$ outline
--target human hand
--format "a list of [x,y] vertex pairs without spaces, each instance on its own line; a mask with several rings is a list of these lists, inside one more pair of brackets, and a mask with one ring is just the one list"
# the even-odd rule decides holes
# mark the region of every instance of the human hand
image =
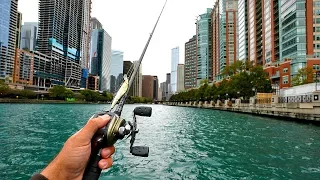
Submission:
[[[109,115],[105,115],[97,118],[91,119],[88,122],[83,128],[68,139],[64,145],[62,149],[55,159],[40,173],[50,180],[55,179],[81,180],[82,178],[91,153],[91,140],[97,130],[103,127],[107,124],[110,119]],[[99,168],[106,169],[111,167],[113,162],[111,156],[115,151],[115,147],[104,148],[101,152],[102,159],[98,163]]]

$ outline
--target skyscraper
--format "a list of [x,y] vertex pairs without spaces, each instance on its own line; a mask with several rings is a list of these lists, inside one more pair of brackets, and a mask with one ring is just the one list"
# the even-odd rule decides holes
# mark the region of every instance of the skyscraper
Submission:
[[15,47],[19,49],[20,49],[21,36],[21,32],[22,18],[22,13],[18,12],[17,20],[16,31],[16,45]]
[[[138,72],[134,78],[133,84],[132,85],[129,91],[128,95],[131,96],[138,97],[142,97],[142,76],[141,67],[140,65]],[[129,77],[130,79],[133,72],[134,67],[137,66],[137,61],[134,61],[133,63],[130,61],[124,61],[123,66],[123,74],[124,74],[128,75],[128,79]],[[130,74],[130,78],[129,76]]]
[[185,78],[184,73],[185,65],[183,64],[179,64],[177,70],[177,92],[181,92],[184,91],[184,80]]
[[[238,14],[239,38],[239,60],[247,60],[248,56],[248,18],[247,20],[248,15],[247,11],[248,7],[248,0],[239,0],[238,3]],[[277,1],[279,0],[275,0]]]
[[238,10],[237,12],[238,6],[238,0],[218,0],[215,5],[213,9],[211,14],[212,18],[212,35],[213,33],[212,42],[212,72],[213,80],[221,80],[221,74],[225,67],[230,65],[237,61],[239,57],[239,40]]
[[280,60],[279,57],[280,53],[279,49],[279,38],[280,40],[279,33],[279,5],[278,1],[274,0],[270,0],[272,1],[264,1],[263,22],[263,45],[262,43],[263,51],[263,64],[265,65],[269,65],[272,63]]
[[171,73],[167,73],[166,76],[166,100],[169,100],[172,94],[171,91]]
[[238,60],[239,56],[239,43],[238,36],[239,38],[238,15],[238,0],[229,0],[225,3],[227,3],[226,10],[226,25],[227,23],[226,30],[226,64],[227,66],[232,64]]
[[212,82],[212,62],[211,58],[212,54],[212,47],[211,43],[212,39],[212,35],[211,30],[212,32],[211,23],[211,13],[212,9],[208,8],[206,13],[203,14],[199,16],[197,22],[196,21],[197,29],[197,85],[199,85],[201,80],[206,79],[207,79]]
[[142,97],[149,98],[149,99],[153,99],[154,95],[154,77],[150,75],[143,75],[142,80]]
[[212,18],[212,73],[213,73],[212,77],[213,81],[215,81],[219,80],[220,70],[220,49],[222,49],[224,50],[226,48],[222,47],[222,48],[220,46],[220,16],[221,18],[220,11],[219,0],[215,2],[215,4],[211,14]]
[[0,10],[1,8],[0,15],[1,19],[0,24],[0,47],[1,51],[0,62],[0,79],[5,79],[11,82],[13,81],[14,61],[15,57],[16,37],[16,32],[18,16],[17,5],[18,7],[18,1],[16,0],[2,0],[0,4]]
[[81,78],[86,78],[87,71],[84,67],[87,51],[86,51],[88,40],[84,35],[88,30],[90,11],[90,7],[91,1],[85,0],[39,0],[39,24],[38,51],[51,57],[51,71],[48,78],[50,79],[52,84],[62,84],[68,87],[79,88]]
[[162,82],[160,85],[161,93],[162,93],[161,98],[162,96],[161,100],[165,101],[166,99],[166,88],[167,90],[166,86],[166,82]]
[[108,91],[110,88],[110,78],[111,70],[110,68],[112,56],[112,52],[111,48],[112,40],[111,36],[103,29],[93,29],[91,32],[90,54],[89,69],[89,74],[91,74],[95,76],[99,76],[99,82],[100,80],[99,87],[100,85],[99,90],[104,91]]
[[[106,72],[110,71],[110,76],[107,77],[110,78],[110,82],[108,78],[107,83],[106,81],[107,87],[111,93],[116,93],[123,81],[123,52],[114,50],[112,50],[112,56],[111,65],[105,67],[106,71]],[[107,85],[110,84],[110,86]]]
[[179,63],[179,47],[176,47],[172,49],[171,54],[171,92],[172,94],[176,93],[177,89],[177,67]]
[[30,51],[35,51],[36,49],[37,40],[38,24],[37,22],[25,22],[23,26],[22,24],[21,31],[21,36],[20,49],[22,49]]
[[83,69],[87,69],[88,71],[88,67],[90,54],[89,48],[91,36],[90,33],[91,27],[90,29],[91,12],[91,8],[92,0],[82,0],[83,11],[82,12],[82,25],[81,34],[82,38],[81,51],[81,68]]
[[193,36],[189,41],[185,43],[185,71],[184,69],[185,75],[185,83],[184,88],[187,89],[193,88],[197,86],[197,71],[196,73],[197,65],[197,41],[196,36]]
[[[270,35],[269,30],[271,26],[271,37],[275,42],[265,48],[266,63],[265,68],[269,74],[273,83],[281,88],[290,87],[292,79],[298,74],[299,69],[306,67],[312,68],[317,72],[320,62],[319,58],[320,52],[320,22],[319,18],[320,12],[320,4],[318,1],[292,0],[294,1],[282,1],[280,2],[272,1],[273,5],[279,7],[277,14],[277,9],[271,9],[271,15],[273,16],[270,24],[268,21],[264,22],[267,26],[266,31],[266,36]],[[265,39],[265,42],[268,46],[269,39]],[[277,42],[281,46],[278,50]],[[277,23],[276,19],[279,19],[279,26]],[[281,58],[277,61],[278,56]],[[268,17],[268,14],[264,15]],[[277,29],[278,25],[280,29]]]
[[158,98],[158,89],[159,87],[158,80],[157,76],[145,75],[143,75],[142,82],[142,96],[146,98],[149,98],[153,100],[157,100]]
[[91,28],[92,29],[102,29],[103,27],[99,20],[97,18],[93,17],[92,17],[90,21],[91,26],[90,24]]
[[262,44],[263,42],[263,31],[264,29],[262,25],[263,25],[263,20],[262,16],[263,8],[263,0],[248,0],[248,44],[249,42],[248,50],[249,60],[254,63],[252,64],[259,65],[263,65],[264,60]]

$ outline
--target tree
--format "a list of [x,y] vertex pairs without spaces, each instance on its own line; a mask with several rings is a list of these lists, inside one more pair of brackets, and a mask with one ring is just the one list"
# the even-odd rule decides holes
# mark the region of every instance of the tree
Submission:
[[292,80],[292,85],[295,86],[311,83],[313,83],[313,74],[314,72],[312,68],[310,67],[307,67],[299,69],[298,73]]
[[49,96],[51,99],[60,100],[65,100],[67,98],[74,98],[75,96],[72,90],[65,88],[67,87],[61,86],[54,86],[54,87],[49,89]]
[[20,96],[22,96],[24,98],[31,99],[35,99],[37,95],[36,93],[30,90],[22,90],[19,92]]
[[257,92],[265,93],[269,93],[272,92],[272,88],[270,79],[269,78],[268,73],[264,71],[262,66],[254,66],[250,71],[250,79],[249,79],[251,83],[253,88],[255,88]]
[[100,94],[97,92],[90,90],[84,90],[82,91],[81,92],[81,93],[86,101],[92,102],[96,102],[96,101],[100,100]]
[[65,98],[74,98],[75,96],[72,90],[68,89],[65,89],[64,95],[65,93]]
[[0,97],[5,97],[7,94],[9,90],[9,86],[7,84],[6,85],[4,81],[0,80]]

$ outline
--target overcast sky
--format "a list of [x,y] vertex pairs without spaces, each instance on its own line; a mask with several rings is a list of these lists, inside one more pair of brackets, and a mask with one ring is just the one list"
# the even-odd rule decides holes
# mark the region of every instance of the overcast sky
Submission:
[[[96,17],[103,25],[104,29],[112,36],[112,49],[119,50],[124,52],[124,60],[138,60],[160,12],[165,0],[93,0],[92,6],[92,17]],[[180,47],[180,63],[184,63],[184,45],[196,32],[195,20],[198,15],[206,12],[206,8],[212,8],[214,4],[215,0],[168,0],[168,3],[160,22],[143,60],[142,69],[144,75],[158,75],[160,82],[166,81],[166,73],[171,72],[171,49],[178,46]],[[18,8],[23,15],[23,22],[38,22],[38,0],[20,0]]]

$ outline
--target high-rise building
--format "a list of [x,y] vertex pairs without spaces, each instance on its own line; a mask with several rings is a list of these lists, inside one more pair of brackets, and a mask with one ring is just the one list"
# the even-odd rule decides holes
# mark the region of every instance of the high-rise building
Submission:
[[[272,1],[273,5],[279,7],[278,11],[274,8],[271,14],[273,18],[270,25],[265,28],[266,30],[266,37],[270,35],[269,30],[270,26],[271,26],[271,39],[274,39],[274,45],[271,45],[271,53],[269,53],[269,47],[265,47],[266,59],[265,69],[269,74],[273,84],[281,88],[290,87],[292,79],[297,75],[299,69],[306,67],[310,67],[317,71],[320,63],[319,57],[320,53],[320,3],[315,0],[311,1],[301,0],[303,1],[294,0],[292,1],[282,1],[278,3],[277,1]],[[270,39],[265,39],[265,42],[267,46]],[[279,26],[277,23],[276,19],[279,19]],[[279,43],[280,47],[278,50],[277,43]],[[268,25],[269,21],[264,23]],[[277,57],[281,58],[277,61]]]
[[189,41],[185,43],[185,76],[184,74],[185,79],[185,83],[184,88],[187,89],[193,88],[197,86],[197,71],[196,73],[197,65],[197,41],[196,36],[193,36]]
[[13,83],[16,83],[28,85],[33,85],[34,67],[34,54],[17,48],[16,52],[16,56],[14,66],[14,70]]
[[99,76],[95,76],[91,74],[89,74],[88,81],[88,89],[96,91],[99,90],[99,85],[100,81],[99,78],[100,78]]
[[[106,66],[106,71],[109,67],[110,74],[109,79],[110,77],[110,81],[108,83],[109,78],[106,82],[108,90],[112,93],[116,93],[120,87],[123,81],[123,52],[119,51],[112,50],[112,58],[110,66]],[[107,85],[110,84],[110,86]]]
[[153,100],[157,100],[158,98],[158,89],[159,87],[158,80],[157,76],[145,75],[143,75],[142,80],[142,96],[146,98],[149,98]]
[[161,97],[162,97],[161,100],[165,101],[166,99],[166,88],[167,90],[166,84],[167,86],[166,82],[163,82],[160,84],[161,94],[162,92]]
[[172,93],[171,92],[171,73],[167,73],[166,76],[166,100],[168,101],[171,97]]
[[93,29],[91,32],[90,54],[90,59],[88,67],[89,71],[89,74],[91,74],[94,76],[99,76],[100,83],[99,84],[99,90],[104,91],[108,91],[110,88],[110,79],[111,71],[110,67],[112,58],[112,52],[111,48],[112,40],[111,36],[103,29]]
[[177,67],[179,63],[179,47],[176,47],[172,49],[171,54],[171,92],[172,94],[176,93],[177,89]]
[[143,75],[142,80],[142,97],[153,99],[154,96],[153,92],[154,94],[154,77],[150,75]]
[[228,66],[232,64],[239,59],[239,41],[238,10],[238,0],[220,0],[216,2],[216,3],[212,12],[212,31],[213,35],[212,42],[212,71],[214,80],[220,80],[222,71]]
[[280,56],[279,35],[279,4],[277,0],[272,0],[270,1],[264,1],[263,6],[264,6],[263,17],[263,45],[262,43],[263,51],[263,64],[265,65],[269,65],[274,62],[279,61]]
[[89,45],[90,47],[90,41],[91,37],[90,33],[91,27],[90,29],[91,12],[91,8],[92,0],[82,0],[83,11],[82,12],[82,25],[81,34],[82,38],[81,53],[81,68],[83,69],[87,69],[88,71],[88,67],[90,55],[90,50]]
[[37,22],[25,22],[23,26],[22,24],[21,31],[21,36],[20,49],[22,49],[28,51],[35,51],[36,49],[37,40],[38,24]]
[[[238,17],[239,35],[239,60],[240,60],[244,61],[248,59],[248,17],[248,10],[247,12],[248,6],[248,0],[238,0]],[[277,1],[279,0],[275,0]]]
[[[130,89],[128,93],[128,96],[141,97],[140,94],[140,85],[142,88],[142,82],[139,82],[140,78],[142,80],[140,77],[141,73],[140,72],[141,68],[140,66],[138,73],[134,78],[134,80],[132,86],[131,85]],[[123,64],[123,74],[125,74],[130,78],[131,78],[134,68],[137,65],[136,60],[133,64],[131,61],[124,61]]]
[[184,73],[185,65],[183,64],[178,64],[177,73],[177,92],[181,92],[184,91],[184,80],[185,78]]
[[1,18],[0,25],[0,60],[0,79],[5,79],[9,82],[13,82],[14,62],[15,58],[16,42],[16,32],[18,17],[18,13],[17,8],[18,4],[18,0],[2,0],[0,4],[0,10],[1,8],[0,14]]
[[[212,11],[212,53],[212,73],[213,73],[212,77],[213,81],[215,81],[219,80],[220,70],[220,28],[220,9],[219,2],[221,1],[217,0]],[[185,83],[187,83],[187,78],[186,81]],[[224,47],[221,49],[225,49]]]
[[211,58],[212,54],[212,47],[211,43],[212,39],[212,35],[211,30],[212,32],[211,23],[211,13],[212,9],[208,8],[206,13],[199,15],[199,16],[196,23],[197,27],[197,85],[199,85],[202,79],[207,79],[212,82],[212,62]]
[[226,7],[226,55],[226,62],[225,62],[227,66],[232,64],[238,60],[239,56],[239,35],[238,16],[238,0],[229,0],[225,2],[227,3]]
[[[141,64],[139,68],[139,69],[135,77],[132,85],[129,91],[128,95],[131,96],[138,97],[142,97],[142,71]],[[130,61],[124,61],[123,66],[123,74],[126,74],[130,79],[131,77],[131,76],[135,67],[137,66],[138,61],[134,61],[133,63]]]
[[153,76],[153,100],[158,100],[158,96],[160,95],[158,95],[159,91],[159,84],[158,77],[157,76]]
[[162,101],[162,89],[160,88],[158,88],[158,95],[157,99],[158,101]]
[[[142,97],[142,64],[140,64],[138,73],[135,79],[134,80],[133,84],[134,84],[132,88],[133,88],[133,95],[135,96]],[[132,62],[136,65],[138,64],[138,61],[136,61]]]
[[91,28],[92,29],[103,29],[103,27],[99,20],[97,18],[93,17],[92,17],[90,22],[91,26],[90,24]]
[[39,16],[38,47],[38,51],[51,57],[51,68],[50,77],[48,77],[53,85],[56,84],[63,85],[74,88],[79,88],[81,79],[87,79],[87,70],[84,66],[88,50],[88,39],[87,35],[90,16],[90,11],[91,1],[85,0],[63,0],[65,1],[57,0],[39,0]]
[[219,69],[218,75],[219,76],[214,79],[220,80],[221,78],[220,74],[224,69],[226,66],[227,51],[226,46],[227,48],[226,36],[227,38],[226,31],[226,27],[228,26],[226,20],[226,0],[221,0],[217,1],[219,3],[218,7],[220,7],[216,10],[218,10],[219,24],[219,31],[218,42],[219,42],[218,46],[219,46],[218,50],[220,50],[216,53],[219,53],[219,64],[218,71]]
[[21,36],[21,32],[22,18],[22,13],[18,12],[17,20],[16,31],[16,48],[20,49]]
[[249,60],[255,65],[263,65],[264,60],[262,44],[263,44],[263,33],[264,29],[262,25],[263,25],[263,15],[262,17],[263,11],[263,0],[248,0],[248,44],[249,42],[248,50]]

